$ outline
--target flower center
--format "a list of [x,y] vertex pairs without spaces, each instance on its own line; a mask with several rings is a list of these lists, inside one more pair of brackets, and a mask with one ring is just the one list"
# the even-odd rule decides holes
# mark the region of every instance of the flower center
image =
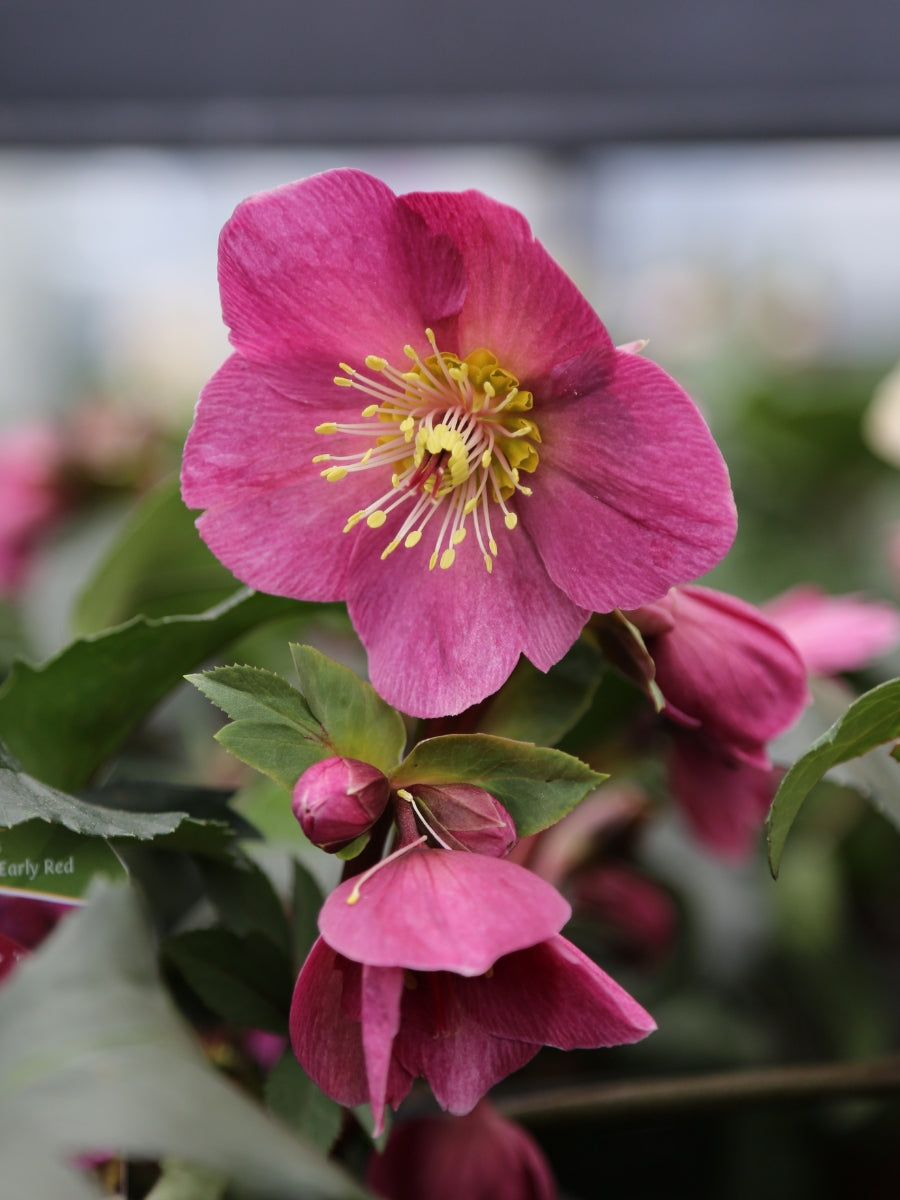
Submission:
[[362,410],[362,423],[325,422],[315,428],[319,434],[354,434],[370,443],[361,453],[345,455],[318,454],[312,461],[331,463],[320,473],[327,481],[338,481],[351,472],[370,470],[391,471],[391,486],[369,505],[349,517],[344,533],[364,520],[371,529],[382,526],[391,512],[405,506],[408,510],[397,533],[382,552],[382,560],[402,544],[409,549],[420,543],[427,525],[441,515],[428,569],[451,567],[470,526],[489,573],[498,551],[490,517],[500,511],[507,530],[516,528],[517,516],[506,503],[516,492],[529,496],[532,490],[520,483],[520,472],[533,473],[539,463],[536,445],[541,439],[537,424],[525,414],[532,409],[533,398],[487,349],[477,349],[463,359],[438,350],[432,330],[425,331],[434,353],[423,361],[410,345],[404,348],[414,367],[402,373],[381,357],[370,355],[365,361],[372,378],[343,363],[335,384],[360,390],[374,400]]

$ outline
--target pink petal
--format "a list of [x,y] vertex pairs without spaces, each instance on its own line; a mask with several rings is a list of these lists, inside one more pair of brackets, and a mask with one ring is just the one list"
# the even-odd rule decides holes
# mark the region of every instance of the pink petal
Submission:
[[712,851],[728,859],[740,859],[751,853],[758,844],[765,817],[773,797],[778,775],[764,758],[766,765],[750,762],[724,745],[685,731],[678,731],[674,737],[669,759],[670,785],[696,837]]
[[403,971],[398,968],[383,968],[364,965],[362,969],[362,1037],[370,1103],[373,1111],[375,1136],[380,1135],[384,1126],[384,1110],[388,1094],[393,1043],[400,1026],[400,1004],[403,987]]
[[375,687],[388,702],[413,716],[432,717],[457,713],[496,691],[509,675],[523,651],[544,671],[563,656],[581,632],[589,614],[572,603],[548,577],[525,531],[507,530],[500,521],[497,534],[500,553],[489,576],[472,534],[460,548],[451,568],[428,570],[428,541],[410,550],[401,547],[382,562],[381,555],[403,517],[395,516],[392,522],[375,531],[357,526],[352,564],[348,577],[348,609],[355,627],[368,652],[370,677]]
[[792,644],[758,609],[734,597],[707,588],[685,587],[671,590],[665,602],[674,619],[674,630],[651,640],[649,648],[656,665],[656,680],[669,706],[665,711],[675,720],[695,727],[699,722],[713,739],[737,746],[756,746],[770,740],[792,725],[809,699],[804,665]]
[[654,1020],[632,997],[575,946],[560,935],[498,961],[489,975],[458,982],[456,995],[468,1018],[495,1036],[567,1049],[602,1047],[638,1041],[657,1028]]
[[347,958],[372,965],[430,971],[448,970],[465,976],[482,974],[501,956],[543,940],[555,934],[570,917],[570,907],[554,888],[515,863],[463,852],[421,848],[386,863],[367,877],[346,880],[327,898],[319,917],[320,932],[329,945]]
[[871,600],[859,594],[831,596],[813,585],[800,585],[767,602],[763,607],[764,614],[787,635],[797,649],[810,673],[827,675],[859,669],[900,642],[900,614],[893,605]]
[[653,362],[620,352],[613,362],[588,354],[580,369],[581,395],[536,413],[543,438],[531,502],[517,504],[518,513],[533,538],[552,578],[576,604],[600,612],[652,603],[674,583],[693,578],[711,568],[725,555],[734,537],[736,516],[725,464],[699,412],[682,389]]
[[444,233],[430,234],[423,222],[380,181],[357,170],[332,171],[255,196],[242,203],[221,233],[219,269],[223,311],[235,346],[249,357],[295,364],[305,371],[310,352],[332,358],[335,371],[342,360],[359,367],[367,354],[379,354],[398,362],[406,342],[423,343],[424,329],[458,313],[465,294],[465,276],[457,249]]
[[613,346],[604,325],[570,279],[536,239],[522,214],[474,190],[460,193],[416,193],[403,196],[400,202],[424,218],[431,229],[451,235],[462,256],[469,284],[458,326],[458,350],[464,355],[482,346],[490,350],[503,367],[518,377],[523,387],[537,386],[556,364],[581,352],[588,343],[611,357]]

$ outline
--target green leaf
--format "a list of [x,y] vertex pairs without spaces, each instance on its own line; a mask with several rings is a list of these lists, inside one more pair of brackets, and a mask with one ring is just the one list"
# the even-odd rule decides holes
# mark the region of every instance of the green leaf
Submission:
[[859,697],[835,723],[794,764],[784,776],[774,798],[767,820],[767,835],[769,862],[773,875],[777,876],[786,838],[803,802],[813,787],[832,767],[857,757],[889,741],[900,738],[900,678],[881,685]]
[[352,671],[309,646],[292,645],[291,650],[302,690],[312,713],[326,731],[334,754],[370,763],[387,774],[397,765],[406,743],[406,730],[400,714],[383,700],[371,685],[363,681]]
[[21,823],[10,829],[0,829],[0,888],[73,900],[82,899],[87,893],[95,877],[102,875],[113,880],[124,881],[127,876],[124,866],[106,840],[96,837],[85,837],[61,826],[35,820]]
[[265,1088],[265,1100],[270,1109],[324,1152],[328,1152],[338,1137],[343,1119],[343,1108],[323,1093],[303,1071],[292,1052],[288,1051],[269,1073]]
[[254,933],[240,936],[228,930],[218,929],[194,930],[169,938],[163,946],[164,954],[209,1009],[232,1024],[282,1034],[287,1031],[287,1017],[294,982],[290,966],[283,952],[279,952],[267,937]]
[[604,656],[583,637],[577,641],[563,659],[545,673],[540,671],[526,659],[522,658],[508,681],[490,701],[479,721],[479,731],[487,734],[551,746],[559,742],[587,710],[600,680]]
[[387,771],[397,763],[407,737],[401,716],[381,699],[372,687],[349,670],[309,646],[290,646],[303,694],[273,672],[250,666],[223,667],[187,678],[233,720],[218,733],[216,738],[230,753],[291,790],[299,777],[313,763],[335,755],[359,759]]
[[581,761],[560,751],[481,734],[443,736],[420,742],[391,776],[393,787],[407,787],[415,783],[441,784],[455,782],[469,782],[482,787],[503,804],[512,816],[519,836],[527,836],[556,822],[608,777],[594,771]]
[[73,790],[83,787],[143,716],[180,681],[184,673],[251,628],[287,613],[297,602],[242,589],[223,603],[200,614],[149,619],[140,617],[107,632],[75,641],[38,668],[18,661],[0,691],[0,736],[25,769],[48,784]]
[[267,875],[257,864],[246,857],[235,853],[227,859],[206,858],[196,860],[204,888],[216,910],[222,924],[238,935],[262,933],[286,955],[291,952],[291,931],[284,908]]
[[103,888],[84,910],[65,919],[43,949],[20,965],[0,990],[0,1193],[4,1200],[22,1197],[51,1197],[55,1200],[85,1200],[94,1193],[65,1162],[76,1154],[113,1147],[125,1156],[153,1159],[178,1158],[222,1172],[232,1184],[260,1200],[361,1200],[369,1194],[300,1137],[272,1118],[213,1069],[171,1005],[155,971],[155,950],[134,894],[129,889]]
[[150,617],[200,612],[223,601],[240,586],[233,576],[215,557],[197,533],[194,514],[181,501],[178,478],[172,478],[149,493],[131,513],[114,543],[78,598],[72,615],[74,633],[87,635],[120,624],[139,614]]
[[292,908],[293,922],[293,944],[294,960],[298,969],[305,960],[318,935],[318,917],[323,901],[322,889],[309,871],[301,864],[295,861],[293,867]]

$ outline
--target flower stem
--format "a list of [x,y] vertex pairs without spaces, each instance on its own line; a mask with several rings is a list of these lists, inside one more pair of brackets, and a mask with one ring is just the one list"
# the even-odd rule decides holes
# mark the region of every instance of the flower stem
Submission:
[[494,1097],[496,1105],[506,1116],[534,1122],[552,1121],[571,1116],[612,1117],[691,1109],[804,1099],[831,1099],[866,1096],[900,1091],[900,1055],[880,1059],[852,1062],[781,1066],[680,1077],[556,1088],[518,1097]]

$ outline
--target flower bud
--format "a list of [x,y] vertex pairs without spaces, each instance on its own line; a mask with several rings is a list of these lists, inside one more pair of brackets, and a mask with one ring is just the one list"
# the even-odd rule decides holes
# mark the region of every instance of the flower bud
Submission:
[[517,842],[515,826],[508,812],[490,793],[474,785],[458,783],[437,786],[417,784],[408,789],[413,796],[424,822],[446,847],[455,850],[465,850],[497,857],[505,857]]
[[370,828],[384,811],[390,792],[389,781],[382,772],[370,764],[349,758],[333,757],[314,764],[301,775],[293,789],[292,810],[306,835],[312,843],[329,852],[340,850]]

